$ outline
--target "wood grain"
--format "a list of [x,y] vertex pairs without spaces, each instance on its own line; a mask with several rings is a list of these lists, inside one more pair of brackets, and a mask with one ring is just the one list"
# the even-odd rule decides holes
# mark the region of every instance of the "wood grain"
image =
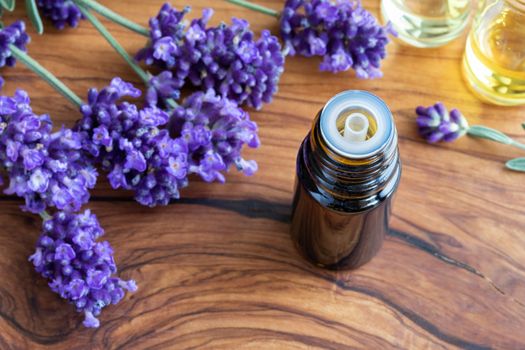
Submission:
[[[416,135],[413,110],[417,104],[429,105],[439,100],[461,109],[472,123],[495,127],[525,141],[519,126],[525,119],[525,108],[502,108],[483,104],[470,95],[461,78],[460,63],[465,37],[441,49],[420,50],[396,44],[389,45],[389,57],[384,64],[385,78],[373,81],[359,81],[350,73],[334,75],[317,71],[317,59],[289,58],[275,102],[259,111],[249,111],[260,127],[262,148],[246,153],[259,162],[260,172],[250,179],[232,172],[226,185],[193,183],[183,193],[184,199],[166,208],[146,209],[133,202],[129,193],[111,190],[103,180],[94,192],[90,208],[98,214],[114,249],[122,278],[136,278],[140,289],[118,305],[105,309],[100,330],[83,329],[76,311],[53,294],[27,261],[40,230],[39,218],[19,211],[19,201],[2,195],[0,201],[0,349],[188,349],[192,348],[255,349],[357,348],[366,349],[412,348],[453,349],[525,349],[525,208],[525,176],[504,169],[503,162],[521,153],[504,146],[467,138],[450,145],[429,146]],[[288,234],[296,152],[315,114],[332,95],[346,89],[367,89],[383,98],[393,111],[399,131],[403,176],[394,207],[392,229],[380,254],[370,263],[354,272],[330,272],[308,265],[293,248]],[[102,87],[115,75],[138,83],[138,79],[86,22],[77,29],[58,32],[48,26],[45,36],[33,36],[29,52],[83,97],[91,86]],[[1,71],[7,82],[5,94],[21,87],[29,92],[36,112],[50,114],[57,124],[72,125],[79,112],[21,65]],[[249,19],[255,31],[267,28],[277,31],[276,20],[214,0],[215,22],[237,16]],[[105,1],[101,2],[143,24],[156,12],[163,1]],[[137,51],[145,40],[116,26],[108,26],[129,51]],[[210,1],[191,1],[195,17]],[[363,5],[377,13],[379,1],[366,0]],[[258,1],[278,9],[283,1]],[[19,11],[5,19],[5,23],[23,14]],[[180,7],[190,2],[172,1]]]

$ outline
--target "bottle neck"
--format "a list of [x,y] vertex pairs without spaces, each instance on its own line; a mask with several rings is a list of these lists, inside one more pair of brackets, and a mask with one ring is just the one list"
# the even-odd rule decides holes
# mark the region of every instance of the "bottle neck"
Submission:
[[316,118],[311,132],[305,141],[302,152],[304,163],[308,172],[308,176],[315,184],[316,189],[319,193],[327,198],[332,198],[334,203],[344,203],[344,207],[353,207],[357,210],[365,210],[375,206],[385,198],[391,195],[396,188],[400,177],[400,167],[397,143],[397,133],[394,129],[384,145],[374,154],[362,159],[353,159],[342,156],[333,151],[327,143],[320,130],[320,112]]

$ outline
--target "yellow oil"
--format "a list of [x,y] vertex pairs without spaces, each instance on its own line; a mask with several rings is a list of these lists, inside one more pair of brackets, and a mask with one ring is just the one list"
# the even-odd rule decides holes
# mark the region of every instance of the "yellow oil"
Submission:
[[515,12],[510,9],[504,9],[486,26],[482,26],[471,33],[467,42],[463,63],[463,72],[469,86],[475,95],[488,102],[500,105],[520,105],[525,104],[525,16],[519,12]]

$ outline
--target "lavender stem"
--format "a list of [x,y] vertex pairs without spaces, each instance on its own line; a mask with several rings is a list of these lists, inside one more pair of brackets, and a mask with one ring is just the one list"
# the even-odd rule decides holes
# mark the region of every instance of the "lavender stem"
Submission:
[[106,7],[95,1],[91,0],[73,0],[77,5],[86,7],[98,13],[104,17],[134,32],[149,38],[150,33],[148,29],[122,16]]
[[53,217],[48,213],[45,210],[39,213],[39,214],[43,221],[46,221],[51,219]]
[[9,48],[14,57],[20,61],[39,76],[76,106],[79,107],[83,105],[83,100],[79,97],[55,76],[27,54],[12,44],[10,44]]
[[135,72],[143,81],[147,85],[150,79],[148,73],[141,68],[111,34],[107,29],[88,9],[83,6],[79,6],[79,8],[83,14],[99,32],[106,40],[117,52],[130,66]]
[[268,8],[264,6],[252,3],[245,0],[226,0],[226,1],[237,5],[255,11],[278,18],[280,17],[280,13],[278,11]]

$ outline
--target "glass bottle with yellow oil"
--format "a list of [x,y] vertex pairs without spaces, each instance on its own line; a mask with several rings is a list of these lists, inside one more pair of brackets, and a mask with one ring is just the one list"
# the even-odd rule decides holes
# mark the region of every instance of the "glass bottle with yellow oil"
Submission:
[[339,94],[332,98],[318,114],[309,133],[301,145],[297,158],[297,177],[293,205],[291,235],[299,251],[309,260],[319,266],[331,269],[351,269],[359,267],[374,257],[380,248],[388,228],[393,196],[400,180],[401,170],[397,142],[397,133],[391,112],[383,101],[374,95],[364,91],[351,90]]
[[484,101],[499,105],[525,105],[525,0],[485,0],[476,18],[467,42],[463,63],[463,72],[468,85],[475,94]]
[[400,40],[413,46],[425,48],[442,46],[461,35],[468,22],[471,9],[471,0],[381,0],[381,12],[385,22],[390,22],[397,33]]

